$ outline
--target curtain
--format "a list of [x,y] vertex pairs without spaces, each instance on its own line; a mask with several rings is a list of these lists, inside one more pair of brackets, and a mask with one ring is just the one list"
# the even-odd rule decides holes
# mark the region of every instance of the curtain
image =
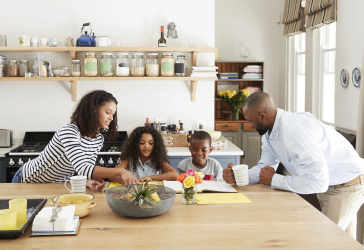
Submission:
[[[361,83],[360,90],[359,102],[358,117],[357,131],[356,146],[356,150],[360,157],[364,159],[364,88],[363,83]],[[364,245],[364,207],[362,204],[362,206],[359,210],[357,216],[357,241]],[[363,68],[364,66],[364,57],[363,59]]]
[[301,1],[303,0],[285,0],[284,12],[282,20],[282,24],[284,24],[284,31],[283,35],[290,36],[298,34],[306,32],[305,31],[305,19],[304,10],[301,6]]
[[306,3],[304,10],[304,14],[308,16],[307,18],[307,22],[306,27],[313,29],[315,29],[326,25],[336,21],[337,17],[336,12],[336,6],[337,8],[336,1],[338,0],[307,0]]

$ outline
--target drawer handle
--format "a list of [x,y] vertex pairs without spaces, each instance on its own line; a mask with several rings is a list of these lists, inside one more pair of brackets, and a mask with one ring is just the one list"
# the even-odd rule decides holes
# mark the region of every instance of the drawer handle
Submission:
[[225,125],[225,127],[228,127],[228,125]]

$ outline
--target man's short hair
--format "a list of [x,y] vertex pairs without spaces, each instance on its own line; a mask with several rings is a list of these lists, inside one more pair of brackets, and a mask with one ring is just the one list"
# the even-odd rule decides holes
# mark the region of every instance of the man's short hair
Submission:
[[243,107],[246,108],[250,108],[248,109],[254,108],[258,105],[269,96],[267,93],[259,91],[260,92],[255,92],[250,95],[245,101]]
[[211,147],[211,142],[212,140],[210,134],[204,131],[198,131],[194,133],[193,133],[190,140],[190,142],[191,144],[193,140],[207,140],[205,139],[209,140],[210,144]]

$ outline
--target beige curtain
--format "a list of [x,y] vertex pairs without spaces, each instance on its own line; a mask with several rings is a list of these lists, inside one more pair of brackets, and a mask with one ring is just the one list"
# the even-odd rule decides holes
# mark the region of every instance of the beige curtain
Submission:
[[307,18],[307,22],[306,27],[308,28],[315,29],[326,25],[336,21],[337,20],[336,9],[337,6],[336,3],[337,0],[307,0],[306,3],[304,11],[305,16],[309,16]]
[[302,7],[301,6],[301,1],[303,0],[285,0],[284,12],[282,20],[282,22],[285,26],[284,27],[284,31],[283,35],[290,36],[298,34],[306,32],[305,31],[305,20],[304,11]]
[[[357,131],[356,146],[356,150],[360,157],[364,159],[364,84],[362,83],[361,82],[360,90],[359,103],[358,118]],[[362,204],[362,206],[358,212],[357,221],[357,241],[364,245],[364,207]],[[364,57],[363,59],[363,68],[364,66]]]

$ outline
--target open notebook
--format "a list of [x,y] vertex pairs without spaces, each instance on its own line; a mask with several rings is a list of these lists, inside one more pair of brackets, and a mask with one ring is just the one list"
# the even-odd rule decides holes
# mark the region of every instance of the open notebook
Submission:
[[[234,193],[238,191],[230,185],[224,182],[210,181],[205,181],[201,184],[200,185],[196,185],[197,187],[197,191],[200,192],[217,192]],[[182,183],[181,183],[177,181],[163,181],[164,185],[165,186],[174,189],[177,193],[181,193],[182,191]]]

